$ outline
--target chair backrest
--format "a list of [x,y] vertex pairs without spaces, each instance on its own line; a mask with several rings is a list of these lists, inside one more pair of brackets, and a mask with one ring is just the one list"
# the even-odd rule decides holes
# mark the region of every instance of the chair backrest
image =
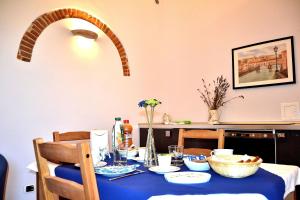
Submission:
[[6,159],[3,155],[0,154],[0,200],[4,200],[5,198],[5,191],[7,179],[8,173],[8,163]]
[[56,131],[54,132],[53,133],[53,141],[57,142],[60,141],[66,141],[77,140],[81,140],[90,139],[90,132],[88,131],[81,131],[65,132],[61,133]]
[[[69,199],[84,200],[100,200],[94,171],[92,163],[92,159],[88,142],[83,142],[74,144],[70,143],[50,142],[43,142],[43,139],[39,138],[33,140],[34,149],[39,173],[41,181],[41,187],[43,196],[45,200],[56,200],[60,197]],[[83,183],[82,185],[73,181],[50,175],[48,165],[48,160],[56,160],[61,162],[70,163],[80,163],[80,170]]]
[[184,146],[184,153],[187,154],[192,154],[197,155],[202,154],[208,156],[210,156],[211,149],[203,148],[189,148],[185,147],[184,143],[184,139],[186,138],[201,139],[214,139],[218,140],[218,144],[217,148],[224,148],[224,139],[225,141],[224,131],[223,129],[219,129],[215,131],[211,130],[189,130],[181,129],[179,130],[178,145],[180,146]]

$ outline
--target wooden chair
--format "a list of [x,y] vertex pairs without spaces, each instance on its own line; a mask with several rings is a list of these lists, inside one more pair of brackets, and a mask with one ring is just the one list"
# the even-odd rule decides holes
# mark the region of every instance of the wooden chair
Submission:
[[[56,142],[65,141],[82,140],[86,140],[90,139],[90,132],[88,131],[80,131],[62,132],[54,131],[53,134],[53,141]],[[37,199],[40,200],[44,200],[43,196],[42,195],[42,185],[39,173],[37,173],[36,176],[37,194]],[[51,162],[57,163],[61,163],[59,161],[55,160],[51,160]]]
[[[217,148],[224,148],[224,139],[225,141],[224,131],[223,129],[219,129],[215,131],[211,130],[190,130],[180,129],[179,132],[178,145],[180,146],[184,146],[184,140],[185,138],[202,139],[216,139],[218,140],[218,144]],[[187,154],[192,154],[197,155],[202,154],[208,156],[210,156],[211,149],[203,148],[188,148],[184,147],[184,153]]]
[[[86,200],[98,200],[100,199],[98,191],[97,184],[93,167],[89,144],[88,142],[85,142],[73,144],[69,143],[49,142],[43,142],[44,139],[38,138],[33,140],[34,149],[41,182],[42,195],[43,199],[48,200],[57,200],[60,196],[67,199]],[[57,160],[61,162],[70,163],[80,163],[80,170],[82,178],[83,183],[82,185],[73,181],[68,180],[54,176],[50,176],[48,165],[48,160]]]
[[88,131],[81,131],[65,132],[61,133],[57,131],[56,131],[54,132],[53,133],[53,141],[57,142],[60,141],[66,141],[77,140],[81,140],[90,139],[90,132]]

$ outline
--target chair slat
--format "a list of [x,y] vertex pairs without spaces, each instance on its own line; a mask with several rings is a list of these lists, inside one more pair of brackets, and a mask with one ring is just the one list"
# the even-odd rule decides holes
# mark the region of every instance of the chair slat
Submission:
[[218,139],[219,137],[219,133],[218,131],[204,130],[188,130],[190,131],[185,131],[184,134],[184,138],[190,138],[207,139]]
[[71,163],[79,163],[79,159],[77,156],[77,152],[76,145],[72,144],[58,144],[52,143],[48,142],[50,143],[45,143],[39,144],[40,152],[41,156],[47,159],[48,160],[54,160],[62,162]]
[[81,140],[90,139],[90,132],[88,131],[79,131],[67,132],[61,133],[56,131],[54,132],[53,133],[53,141],[57,142],[60,141],[64,141],[77,140]]
[[72,199],[85,200],[84,191],[84,189],[82,185],[75,182],[64,179],[58,177],[46,176],[45,178],[45,182],[49,191],[58,195],[61,197],[67,198],[68,199]]
[[196,155],[200,155],[201,154],[206,156],[210,156],[211,151],[212,151],[211,149],[199,148],[185,148],[184,150],[184,154]]

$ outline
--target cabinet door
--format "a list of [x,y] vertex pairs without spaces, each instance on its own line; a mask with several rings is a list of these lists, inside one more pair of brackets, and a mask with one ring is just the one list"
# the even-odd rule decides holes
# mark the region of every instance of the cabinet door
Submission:
[[[168,151],[168,146],[170,145],[174,145],[178,143],[178,129],[153,129],[154,140],[155,144],[156,150],[158,153],[167,153]],[[140,128],[140,146],[146,146],[147,137],[148,133],[148,129],[146,128]]]
[[234,149],[234,154],[239,154],[243,155],[245,154],[254,156],[258,156],[262,158],[264,163],[265,162],[270,163],[275,163],[275,152],[274,139],[264,139],[262,138],[258,139],[239,136],[241,137],[226,137],[225,140],[225,148]]
[[[300,167],[300,131],[298,130],[293,130],[289,131],[285,130],[287,131],[277,131],[277,160],[279,164],[285,164],[296,165]],[[300,200],[300,185],[296,185],[296,200]]]
[[278,131],[277,138],[277,159],[279,164],[285,164],[296,165],[300,167],[300,131],[296,130],[292,131]]

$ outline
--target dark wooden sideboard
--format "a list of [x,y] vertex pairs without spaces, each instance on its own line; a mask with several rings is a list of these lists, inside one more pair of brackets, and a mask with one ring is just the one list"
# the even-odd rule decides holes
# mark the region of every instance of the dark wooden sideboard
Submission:
[[[269,163],[286,164],[300,166],[300,123],[291,123],[273,122],[269,123],[263,122],[258,122],[252,123],[246,122],[248,123],[225,123],[214,125],[210,125],[206,123],[194,123],[186,125],[180,125],[176,124],[174,125],[154,124],[153,129],[154,139],[157,153],[161,153],[168,152],[168,146],[173,145],[178,143],[179,128],[190,129],[208,129],[212,130],[221,129],[225,129],[225,148],[229,148],[234,149],[234,154],[240,154],[257,155],[263,158],[264,162]],[[217,141],[201,141],[189,140],[185,141],[185,146],[192,147],[204,147],[213,149],[217,147]],[[139,124],[140,146],[146,146],[147,135],[148,133],[148,128],[147,124]],[[300,186],[296,186],[296,199],[300,200]]]
[[[239,154],[257,155],[263,158],[265,162],[283,164],[288,164],[300,166],[300,124],[290,123],[274,122],[270,123],[256,122],[258,123],[226,123],[215,125],[211,125],[204,123],[194,123],[187,125],[174,125],[154,124],[153,129],[155,144],[157,152],[161,153],[168,152],[167,146],[178,143],[178,134],[180,128],[191,129],[225,129],[225,148],[230,148],[234,149],[234,153]],[[193,147],[197,147],[216,148],[216,141],[204,141],[187,140],[184,146]],[[139,124],[140,136],[140,146],[145,146],[147,137],[147,124]]]

